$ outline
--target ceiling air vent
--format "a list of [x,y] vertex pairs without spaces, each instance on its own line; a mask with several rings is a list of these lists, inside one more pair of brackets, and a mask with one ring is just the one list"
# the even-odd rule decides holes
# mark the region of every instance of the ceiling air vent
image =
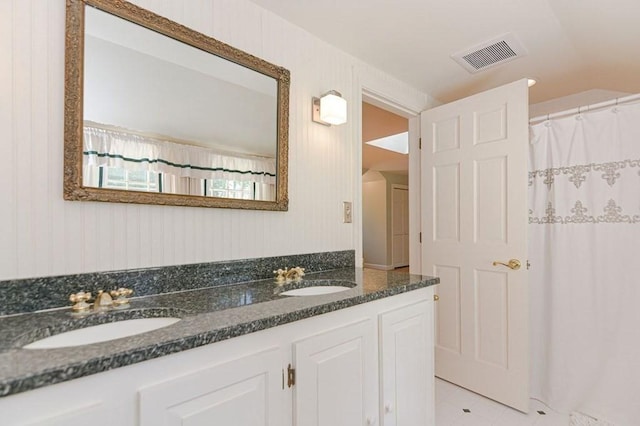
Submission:
[[527,54],[525,49],[512,33],[510,33],[452,55],[451,57],[470,73],[476,73],[494,66],[514,60]]

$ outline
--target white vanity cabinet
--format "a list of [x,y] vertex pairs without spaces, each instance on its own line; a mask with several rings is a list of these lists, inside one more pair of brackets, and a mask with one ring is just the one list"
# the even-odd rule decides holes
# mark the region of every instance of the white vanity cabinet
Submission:
[[351,323],[332,328],[293,343],[293,357],[296,373],[293,414],[295,426],[350,426],[354,425],[413,426],[431,426],[435,425],[434,402],[433,291],[431,287],[386,299],[362,306],[360,316],[354,316]]
[[322,316],[327,317],[344,315],[345,319],[333,324],[342,324],[293,342],[292,352],[296,373],[294,390],[293,417],[293,426],[351,426],[355,425],[412,426],[431,426],[435,425],[434,404],[434,353],[433,288],[429,287]]
[[178,378],[171,378],[165,382],[152,385],[139,390],[139,426],[228,425],[259,426],[278,426],[283,424],[281,377],[281,360],[279,348],[272,348],[262,352],[243,357],[239,359],[204,368]]
[[366,319],[318,334],[293,344],[293,354],[295,365],[294,414],[294,424],[302,426],[347,426],[373,424],[377,415],[377,392],[375,324],[371,319]]
[[[305,319],[212,344],[0,399],[0,424],[15,426],[72,426],[81,424],[131,426],[223,425],[264,426],[433,426],[433,288],[427,287]],[[288,366],[294,370],[295,382],[288,386]]]
[[424,301],[384,313],[379,316],[380,338],[380,394],[382,426],[419,426],[435,424],[434,407],[434,361],[432,301]]
[[0,399],[0,426],[98,426],[131,425],[134,407],[134,396],[130,393],[125,395],[123,387],[117,385],[117,379],[112,378],[110,372],[99,374],[1,398]]

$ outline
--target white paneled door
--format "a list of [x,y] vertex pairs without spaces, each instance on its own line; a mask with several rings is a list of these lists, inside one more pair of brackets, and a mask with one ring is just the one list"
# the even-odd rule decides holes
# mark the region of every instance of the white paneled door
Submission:
[[[528,411],[529,371],[527,253],[527,163],[528,141],[528,89],[526,79],[429,110],[422,113],[422,225],[423,239],[422,272],[441,277],[437,291],[440,300],[436,303],[436,376],[523,411]],[[518,269],[513,262],[508,266],[511,259],[522,262]]]
[[392,263],[394,268],[408,266],[409,264],[409,206],[408,187],[400,185],[393,185],[392,190]]

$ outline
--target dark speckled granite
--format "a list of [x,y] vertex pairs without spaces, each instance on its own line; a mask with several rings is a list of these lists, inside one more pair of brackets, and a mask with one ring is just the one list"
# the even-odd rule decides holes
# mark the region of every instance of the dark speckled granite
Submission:
[[69,306],[68,295],[84,290],[94,294],[99,290],[109,290],[121,287],[132,288],[135,296],[142,296],[203,288],[271,278],[274,270],[286,267],[303,266],[307,273],[355,266],[355,251],[343,251],[318,253],[207,263],[119,271],[0,281],[0,316]]
[[[210,287],[167,294],[160,294],[133,299],[130,308],[81,318],[74,318],[68,310],[61,310],[0,317],[0,396],[5,396],[85,376],[190,349],[306,318],[433,285],[440,281],[436,278],[409,274],[405,272],[365,270],[351,267],[307,274],[302,282],[285,285],[287,289],[329,283],[333,280],[351,282],[354,288],[337,293],[317,296],[294,297],[280,296],[282,289],[273,279]],[[21,346],[38,338],[85,326],[124,319],[163,315],[178,316],[183,320],[167,327],[130,337],[78,347],[41,350],[24,350]],[[296,260],[285,263],[309,266],[303,262]],[[190,284],[174,283],[188,288]]]

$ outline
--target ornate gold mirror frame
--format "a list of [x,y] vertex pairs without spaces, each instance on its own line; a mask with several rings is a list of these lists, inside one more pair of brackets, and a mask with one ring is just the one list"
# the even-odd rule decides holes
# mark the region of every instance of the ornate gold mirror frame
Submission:
[[[288,140],[290,72],[286,69],[275,65],[123,0],[67,0],[65,66],[64,192],[64,199],[73,200],[187,206],[282,211],[288,210]],[[151,192],[130,191],[83,186],[83,116],[84,68],[85,5],[92,6],[151,30],[273,78],[277,83],[277,172],[275,201],[263,201]]]

